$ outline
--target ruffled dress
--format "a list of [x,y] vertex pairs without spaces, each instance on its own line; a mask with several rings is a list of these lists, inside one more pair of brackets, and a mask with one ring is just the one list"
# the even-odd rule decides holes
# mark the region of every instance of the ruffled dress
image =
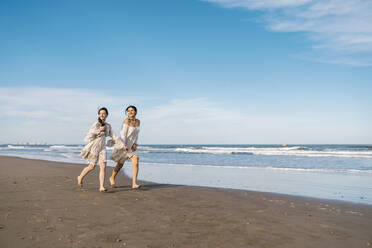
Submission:
[[[120,138],[116,136],[113,132],[110,124],[105,122],[106,128],[104,131],[100,131],[101,124],[97,120],[91,127],[86,136],[84,140],[87,143],[81,152],[81,156],[88,161],[89,164],[100,164],[107,161],[106,152],[106,146],[112,146],[116,143],[121,143]],[[109,137],[113,138],[106,143],[106,137]],[[119,148],[120,144],[118,144]]]
[[[122,164],[128,159],[134,156],[138,156],[138,150],[132,151],[132,148],[133,144],[137,144],[138,137],[139,131],[139,127],[128,126],[127,124],[123,124],[122,127],[120,134],[120,141],[122,142],[117,142],[115,143],[113,152],[110,158],[110,159],[114,161]],[[128,152],[123,149],[124,145],[128,147]]]

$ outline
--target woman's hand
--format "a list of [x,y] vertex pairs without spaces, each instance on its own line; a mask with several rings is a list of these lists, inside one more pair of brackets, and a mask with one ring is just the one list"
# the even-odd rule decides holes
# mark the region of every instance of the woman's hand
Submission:
[[123,149],[124,151],[128,151],[129,150],[127,146],[124,145]]
[[132,146],[132,151],[136,151],[137,149],[137,144],[135,142]]
[[106,128],[106,126],[103,126],[99,128],[99,131],[104,131]]

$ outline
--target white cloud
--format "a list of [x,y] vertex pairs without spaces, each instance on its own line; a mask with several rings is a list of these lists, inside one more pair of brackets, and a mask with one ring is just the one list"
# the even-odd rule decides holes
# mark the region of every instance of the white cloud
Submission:
[[[269,112],[259,109],[254,113],[248,112],[244,106],[236,106],[223,102],[214,102],[207,98],[177,99],[155,99],[151,97],[134,96],[128,92],[123,96],[115,92],[94,91],[82,89],[26,88],[0,88],[0,111],[2,115],[2,130],[0,134],[0,143],[31,142],[66,143],[83,143],[83,138],[91,124],[97,117],[97,111],[100,106],[106,106],[109,110],[110,114],[108,119],[117,134],[124,118],[123,111],[125,105],[134,104],[138,106],[141,126],[140,144],[171,144],[230,143],[234,144],[247,143],[360,143],[371,138],[366,134],[369,127],[361,125],[359,121],[352,118],[346,119],[342,116],[332,116],[321,110],[315,115],[308,116],[305,112],[299,114],[294,112],[289,105],[279,111]],[[350,136],[351,131],[354,135]]]
[[[259,111],[253,114],[244,110],[244,106],[236,106],[223,103],[213,102],[205,98],[196,98],[194,99],[177,99],[165,104],[160,105],[144,110],[142,121],[143,125],[141,136],[145,137],[146,143],[154,144],[163,143],[193,144],[208,143],[214,144],[229,143],[233,144],[276,143],[327,143],[331,142],[340,143],[353,143],[361,137],[365,138],[365,133],[357,122],[348,121],[344,120],[340,117],[331,116],[325,112],[318,113],[316,117],[307,115],[306,112],[300,114],[292,112],[290,106],[277,113]],[[346,139],[345,129],[356,133],[355,137]],[[333,123],[339,123],[336,129]],[[357,133],[355,130],[359,130],[363,135]]]
[[279,1],[269,0],[205,0],[205,1],[218,4],[227,8],[244,8],[248,10],[262,10],[264,13],[263,20],[269,30],[277,32],[304,32],[310,40],[314,42],[313,49],[317,57],[324,61],[337,61],[352,65],[365,65],[370,66],[372,54],[372,2],[363,0],[283,0]]
[[231,111],[228,110],[230,106],[225,106],[227,109],[223,109],[214,102],[209,101],[207,98],[196,98],[192,99],[175,99],[166,105],[160,105],[153,108],[146,112],[145,111],[146,120],[151,121],[161,121],[165,120],[164,123],[165,124],[170,120],[180,120],[184,123],[199,125],[212,122],[227,122],[230,124],[235,124],[245,119],[240,115],[239,115],[231,109]]
[[123,110],[125,105],[137,102],[139,98],[126,96],[120,97],[104,91],[95,91],[83,89],[38,88],[33,87],[27,88],[18,87],[20,88],[0,88],[0,110],[2,114],[3,123],[8,123],[4,128],[8,131],[0,133],[0,143],[13,142],[42,142],[47,141],[51,143],[81,143],[84,135],[92,122],[96,120],[98,108],[104,106],[108,108],[110,114],[108,120],[110,122],[120,123],[123,116]]

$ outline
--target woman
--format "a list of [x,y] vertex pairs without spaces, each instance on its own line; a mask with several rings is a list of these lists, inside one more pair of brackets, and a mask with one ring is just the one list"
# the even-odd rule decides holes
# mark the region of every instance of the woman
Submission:
[[100,192],[104,192],[108,190],[104,186],[105,173],[106,165],[106,137],[109,136],[114,140],[120,143],[120,139],[112,132],[111,125],[105,121],[108,115],[108,110],[104,107],[99,109],[98,114],[98,121],[94,122],[84,140],[88,143],[81,152],[81,156],[89,162],[89,165],[82,170],[81,174],[77,178],[78,184],[81,188],[83,185],[83,180],[86,175],[94,169],[97,163],[100,165],[99,182],[100,180]]
[[112,175],[110,178],[110,182],[111,186],[116,187],[115,178],[118,173],[123,166],[126,160],[131,159],[132,163],[132,189],[137,189],[142,186],[137,184],[138,168],[139,167],[138,162],[139,161],[137,149],[137,144],[140,122],[140,120],[136,119],[137,109],[136,107],[131,105],[126,108],[125,112],[127,113],[128,117],[124,120],[120,134],[122,144],[116,144],[110,159],[118,163],[117,164],[112,173]]

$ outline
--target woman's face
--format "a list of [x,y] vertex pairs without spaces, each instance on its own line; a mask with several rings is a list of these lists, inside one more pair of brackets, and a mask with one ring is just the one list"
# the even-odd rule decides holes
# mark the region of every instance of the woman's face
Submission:
[[104,121],[106,120],[107,116],[107,114],[105,110],[100,110],[99,114],[99,118]]
[[127,112],[128,113],[128,117],[133,118],[136,116],[136,110],[135,112],[134,108],[129,108]]

